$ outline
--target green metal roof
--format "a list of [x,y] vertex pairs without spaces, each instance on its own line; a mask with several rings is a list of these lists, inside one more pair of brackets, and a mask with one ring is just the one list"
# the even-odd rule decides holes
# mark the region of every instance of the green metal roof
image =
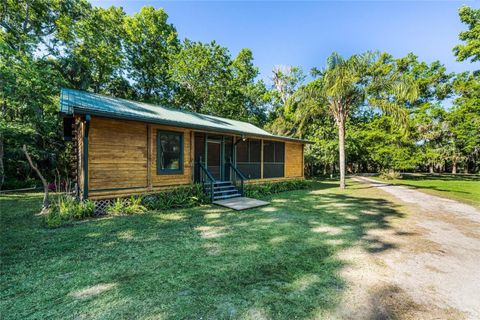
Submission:
[[228,133],[240,135],[279,139],[303,142],[308,144],[308,141],[289,137],[274,135],[249,123],[208,115],[175,109],[123,99],[78,90],[62,88],[60,102],[60,112],[67,115],[80,114],[87,114],[112,118],[131,120],[169,125],[181,127]]

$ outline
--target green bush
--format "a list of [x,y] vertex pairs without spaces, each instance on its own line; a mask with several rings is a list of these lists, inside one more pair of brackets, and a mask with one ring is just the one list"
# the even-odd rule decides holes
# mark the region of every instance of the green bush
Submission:
[[44,220],[47,225],[51,227],[56,227],[73,220],[79,220],[84,219],[88,217],[93,217],[95,210],[95,203],[89,200],[84,201],[83,203],[79,201],[74,197],[69,195],[61,195],[54,202],[49,210],[44,217]]
[[379,177],[382,179],[388,180],[401,179],[402,177],[401,173],[393,170],[386,170],[381,172]]
[[106,213],[109,215],[118,215],[125,214],[127,215],[143,213],[147,210],[142,204],[143,197],[140,196],[136,197],[132,196],[128,199],[122,199],[118,198],[110,205],[106,209]]
[[126,203],[126,204],[124,208],[124,213],[127,214],[138,214],[147,211],[146,207],[142,205],[143,197],[139,196],[140,197],[134,197],[132,196]]
[[122,199],[118,198],[113,202],[113,203],[107,206],[105,212],[109,215],[119,215],[123,213],[124,209],[124,204]]
[[245,186],[245,196],[248,197],[257,198],[266,196],[286,191],[305,189],[311,188],[311,182],[307,180],[299,180],[288,180],[280,182],[267,183],[259,184],[250,184]]
[[149,210],[163,210],[175,208],[185,208],[197,206],[208,202],[208,198],[203,191],[201,184],[193,184],[195,185],[184,186],[150,195],[144,197],[142,204]]

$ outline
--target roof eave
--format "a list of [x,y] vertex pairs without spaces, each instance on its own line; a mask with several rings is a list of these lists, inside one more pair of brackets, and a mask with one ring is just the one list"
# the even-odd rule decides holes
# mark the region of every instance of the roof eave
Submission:
[[[161,120],[153,118],[137,116],[133,115],[123,115],[105,112],[78,107],[73,107],[74,114],[89,114],[95,116],[118,119],[124,120],[128,120],[144,122],[157,124],[168,125],[185,128],[197,129],[202,130],[226,133],[242,136],[240,135],[245,135],[248,137],[254,137],[276,139],[297,142],[307,144],[313,144],[313,142],[306,140],[282,136],[272,135],[266,135],[247,133],[240,131],[224,129],[220,129],[215,127],[204,126],[191,124],[169,120]],[[60,113],[65,115],[70,114],[61,111]]]

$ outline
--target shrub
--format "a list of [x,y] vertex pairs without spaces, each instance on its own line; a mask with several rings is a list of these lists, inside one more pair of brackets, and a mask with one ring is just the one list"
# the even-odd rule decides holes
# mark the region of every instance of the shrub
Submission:
[[132,196],[128,199],[122,199],[118,198],[110,205],[106,209],[106,214],[111,215],[118,215],[125,214],[127,215],[143,213],[147,210],[142,204],[143,198],[140,196],[136,197]]
[[122,199],[118,198],[113,202],[113,203],[107,206],[105,212],[109,215],[119,215],[123,213],[124,209],[124,204]]
[[59,226],[64,223],[74,220],[78,220],[93,216],[95,211],[95,203],[89,200],[84,201],[83,203],[79,201],[74,197],[69,195],[60,195],[53,203],[51,207],[44,217],[44,220],[47,225],[51,227],[55,227]]
[[393,170],[386,170],[381,172],[379,177],[382,179],[388,180],[401,179],[402,177],[401,173]]
[[311,182],[307,180],[303,180],[297,179],[299,180],[290,180],[279,182],[245,185],[245,196],[255,198],[262,197],[281,192],[294,190],[307,189],[311,187]]
[[124,209],[124,213],[127,214],[136,214],[145,212],[147,210],[145,206],[142,205],[142,201],[143,199],[141,196],[137,197],[132,196],[125,204]]
[[145,207],[149,210],[163,210],[175,208],[186,208],[196,206],[208,202],[208,198],[203,191],[201,184],[193,184],[195,185],[184,186],[150,195],[144,197],[142,202]]

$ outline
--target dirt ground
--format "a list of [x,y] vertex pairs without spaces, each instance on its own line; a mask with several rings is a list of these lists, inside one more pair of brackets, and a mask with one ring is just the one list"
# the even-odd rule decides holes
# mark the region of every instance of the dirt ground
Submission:
[[471,206],[447,199],[427,194],[405,187],[385,184],[363,177],[356,177],[355,179],[389,194],[409,213],[406,217],[392,221],[392,228],[372,231],[366,236],[379,241],[390,248],[389,250],[368,251],[358,247],[341,252],[341,258],[352,264],[341,273],[349,283],[349,289],[341,304],[335,311],[331,318],[350,319],[480,319],[480,211]]

